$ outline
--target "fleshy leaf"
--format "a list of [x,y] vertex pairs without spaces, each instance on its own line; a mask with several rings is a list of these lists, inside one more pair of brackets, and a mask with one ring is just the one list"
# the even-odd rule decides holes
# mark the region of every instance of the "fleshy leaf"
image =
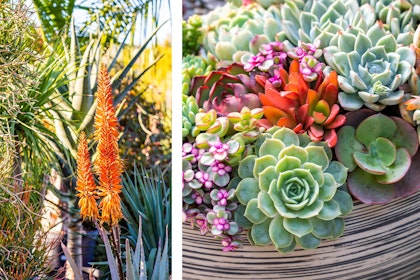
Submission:
[[291,218],[284,218],[283,223],[285,229],[291,233],[299,237],[301,237],[311,232],[313,228],[309,221],[310,220],[305,219],[295,218],[289,219]]
[[282,141],[275,139],[271,138],[273,139],[266,139],[261,146],[259,150],[259,156],[267,155],[271,155],[277,158],[281,150],[285,147]]
[[334,196],[333,200],[337,202],[340,208],[341,216],[340,214],[341,217],[345,216],[350,213],[353,209],[353,205],[351,197],[347,192],[341,190],[337,190]]
[[396,153],[395,161],[392,166],[388,166],[386,173],[377,177],[377,181],[380,183],[387,184],[391,184],[396,182],[402,179],[408,171],[410,167],[411,163],[411,157],[407,151],[408,150],[401,148],[403,149],[398,149]]
[[261,191],[258,195],[258,207],[267,217],[272,218],[273,218],[278,215],[278,214],[275,208],[272,200],[267,192]]
[[258,179],[260,175],[259,174],[266,168],[270,166],[275,166],[277,162],[277,158],[271,155],[264,155],[266,156],[262,156],[255,159],[255,163],[253,171],[253,176]]
[[324,202],[324,205],[322,209],[317,217],[320,219],[325,220],[332,220],[336,218],[341,215],[340,208],[337,202],[333,200],[331,200],[329,201]]
[[279,248],[286,248],[292,244],[294,239],[292,234],[285,229],[283,223],[283,219],[281,216],[277,216],[271,221],[269,229],[269,234],[274,246],[278,249]]
[[358,168],[350,173],[348,177],[348,188],[352,195],[357,199],[366,204],[384,204],[389,202],[395,197],[395,193],[394,186],[391,184],[386,185],[378,183],[375,179],[376,176],[365,172],[362,169]]
[[240,202],[240,203],[244,204],[248,204],[248,202],[252,199],[257,197],[260,190],[259,191],[258,181],[254,178],[245,178],[239,183],[235,192],[236,196]]
[[270,166],[266,168],[261,172],[258,181],[259,179],[259,186],[262,191],[268,192],[269,188],[270,185],[273,180],[277,179],[278,175],[278,172],[277,172],[275,167],[274,166]]
[[240,162],[238,169],[238,173],[241,178],[253,178],[253,171],[255,163],[255,159],[258,157],[254,155],[250,155],[246,157],[241,161]]
[[263,222],[259,224],[254,224],[251,229],[250,232],[251,232],[251,236],[255,245],[262,246],[270,245],[272,243],[270,237],[269,233],[269,229],[271,221],[272,220],[268,219]]
[[248,203],[245,210],[244,215],[248,220],[255,224],[259,224],[263,222],[267,219],[267,217],[258,207],[258,199],[256,198],[252,198]]
[[320,239],[314,236],[314,235],[310,233],[306,235],[301,237],[296,237],[295,239],[297,244],[304,249],[315,249],[320,243]]

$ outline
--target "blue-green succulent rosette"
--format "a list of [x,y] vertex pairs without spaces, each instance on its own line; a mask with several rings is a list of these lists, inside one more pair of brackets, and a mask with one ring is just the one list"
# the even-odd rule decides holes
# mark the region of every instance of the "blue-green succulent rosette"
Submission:
[[235,213],[235,218],[239,225],[248,230],[248,238],[252,245],[266,246],[271,244],[279,251],[283,253],[293,251],[297,245],[305,249],[315,249],[320,243],[321,239],[332,239],[342,235],[344,228],[344,217],[354,208],[351,196],[346,192],[338,188],[345,183],[347,176],[347,169],[339,161],[332,161],[332,152],[325,144],[311,142],[306,134],[297,134],[290,129],[274,127],[261,135],[257,141],[255,154],[245,157],[240,163],[238,169],[239,180],[235,193],[240,205]]

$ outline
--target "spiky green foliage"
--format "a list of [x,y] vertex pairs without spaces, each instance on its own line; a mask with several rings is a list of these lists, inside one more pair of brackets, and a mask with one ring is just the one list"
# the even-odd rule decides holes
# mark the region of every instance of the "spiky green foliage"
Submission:
[[[127,221],[127,238],[135,245],[139,237],[143,233],[143,239],[145,259],[147,266],[147,275],[149,275],[149,279],[156,279],[150,276],[156,273],[153,268],[160,262],[163,268],[165,266],[169,268],[169,261],[168,257],[161,259],[161,246],[171,233],[171,217],[170,188],[167,184],[161,171],[147,171],[141,166],[139,170],[136,166],[132,173],[123,175],[123,198],[122,208],[123,214]],[[140,223],[138,214],[140,215],[143,222],[142,233],[139,231]],[[167,252],[171,252],[171,245],[169,241],[165,246],[167,246]]]

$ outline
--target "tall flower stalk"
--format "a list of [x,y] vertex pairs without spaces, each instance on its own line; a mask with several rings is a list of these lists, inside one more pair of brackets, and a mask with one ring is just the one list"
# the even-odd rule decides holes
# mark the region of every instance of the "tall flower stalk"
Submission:
[[[120,243],[120,231],[118,223],[123,216],[121,208],[121,202],[120,195],[122,187],[121,181],[122,167],[122,162],[118,152],[118,122],[113,104],[111,84],[108,72],[106,66],[102,63],[98,79],[97,102],[97,107],[94,122],[94,138],[97,142],[97,157],[94,163],[94,170],[98,178],[99,185],[96,186],[91,168],[90,157],[87,144],[86,135],[82,132],[79,138],[77,158],[77,188],[79,200],[80,214],[83,219],[92,219],[101,235],[103,240],[107,239],[103,225],[106,223],[110,226],[111,236],[111,243],[116,256],[119,277],[121,280],[123,276]],[[107,251],[107,255],[112,256],[112,252]]]

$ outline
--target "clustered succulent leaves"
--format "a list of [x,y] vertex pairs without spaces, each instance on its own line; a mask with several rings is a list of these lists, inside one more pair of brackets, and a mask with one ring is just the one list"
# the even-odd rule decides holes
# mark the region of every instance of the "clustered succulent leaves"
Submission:
[[335,238],[342,234],[344,229],[344,222],[343,217],[351,211],[353,206],[351,195],[337,188],[345,183],[347,172],[346,168],[337,161],[331,161],[332,154],[329,148],[324,145],[316,145],[302,134],[300,138],[296,133],[285,127],[280,128],[276,127],[262,134],[254,155],[247,156],[239,163],[238,174],[241,179],[235,191],[240,204],[244,206],[243,216],[239,215],[237,219],[242,221],[243,227],[249,227],[248,238],[255,245],[272,245],[281,252],[293,251],[297,244],[306,249],[315,249],[319,244],[321,239]]
[[298,248],[315,249],[323,239],[334,239],[343,234],[345,216],[353,210],[353,199],[368,204],[386,204],[397,198],[412,195],[420,189],[420,154],[418,150],[420,138],[420,3],[416,0],[307,0],[230,0],[225,4],[204,15],[191,18],[196,27],[184,25],[184,33],[199,36],[201,50],[184,52],[183,69],[183,188],[184,218],[204,234],[210,233],[221,241],[224,251],[235,250],[241,246],[244,232],[252,245],[273,245],[279,252],[286,253]]

